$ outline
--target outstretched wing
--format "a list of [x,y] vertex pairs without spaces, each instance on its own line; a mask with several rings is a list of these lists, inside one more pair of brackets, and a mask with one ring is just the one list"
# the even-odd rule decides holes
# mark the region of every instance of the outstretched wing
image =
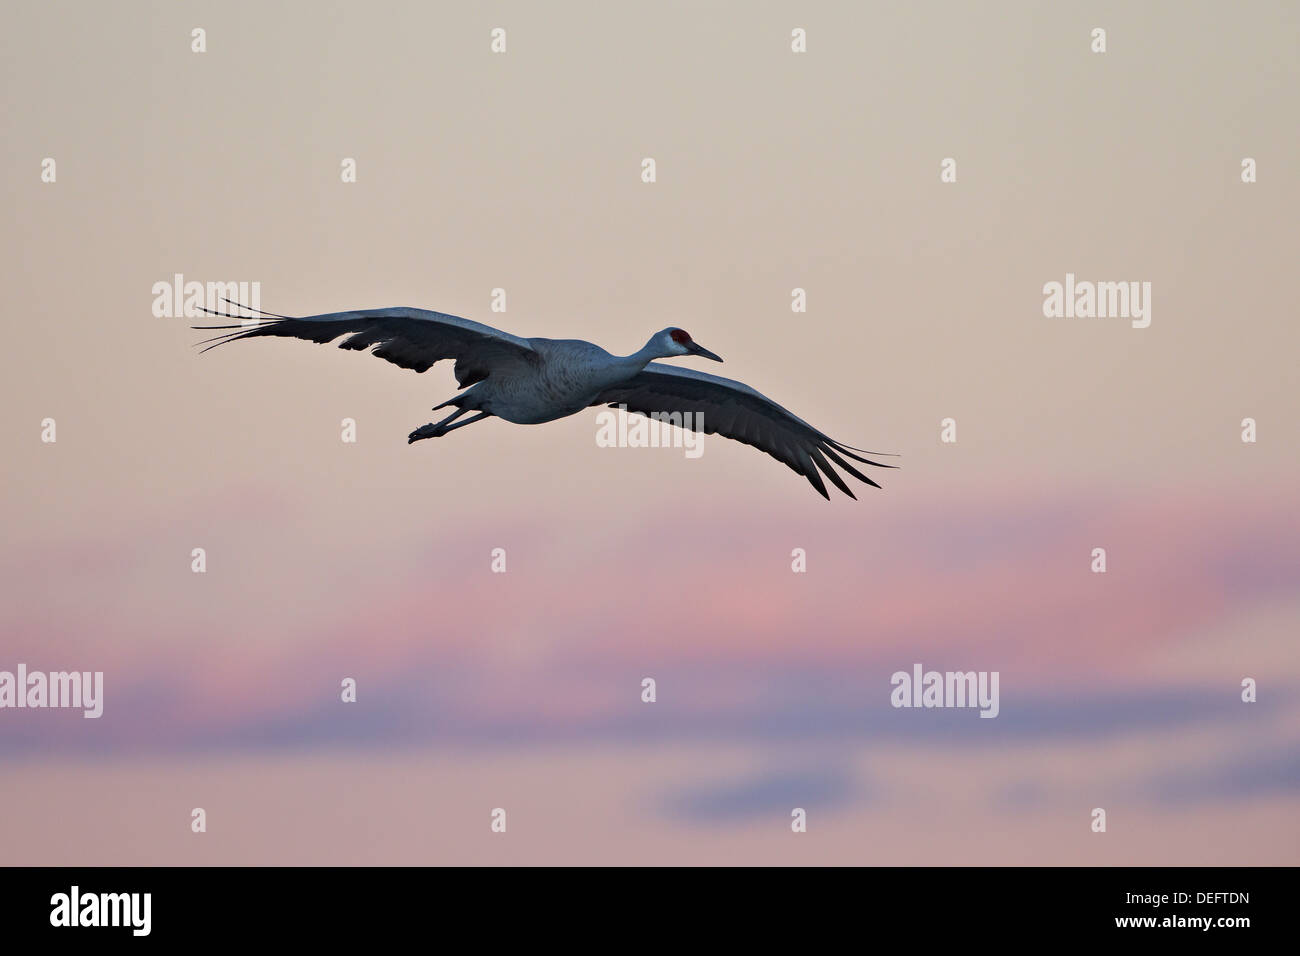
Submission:
[[[234,329],[205,342],[209,349],[235,340],[264,336],[287,336],[325,344],[347,334],[339,347],[356,351],[373,347],[373,354],[403,368],[422,373],[439,361],[454,358],[456,379],[462,388],[486,378],[493,369],[507,363],[535,360],[537,356],[528,340],[477,322],[444,313],[405,307],[397,307],[294,317],[281,316],[242,320],[239,325],[193,327],[197,329]],[[238,317],[205,309],[211,314]]]
[[762,450],[806,478],[819,493],[829,499],[822,472],[845,494],[857,498],[832,466],[831,462],[873,487],[881,487],[849,463],[846,458],[878,467],[894,467],[859,456],[854,448],[838,443],[767,397],[740,382],[689,369],[652,363],[627,382],[603,391],[591,405],[626,406],[627,410],[649,416],[659,413],[691,413],[691,429],[730,438]]

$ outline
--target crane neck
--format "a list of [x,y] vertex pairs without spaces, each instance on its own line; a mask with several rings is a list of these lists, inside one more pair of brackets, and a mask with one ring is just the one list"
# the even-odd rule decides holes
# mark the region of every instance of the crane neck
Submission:
[[652,342],[628,356],[616,357],[616,361],[630,372],[639,372],[654,359],[666,357],[661,350]]

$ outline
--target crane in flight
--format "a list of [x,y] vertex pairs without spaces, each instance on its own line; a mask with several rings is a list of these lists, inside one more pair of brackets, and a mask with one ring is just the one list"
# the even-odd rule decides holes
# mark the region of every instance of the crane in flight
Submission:
[[444,313],[404,307],[341,312],[295,317],[252,310],[226,299],[233,306],[259,314],[255,320],[204,308],[208,314],[241,319],[238,325],[193,326],[197,329],[221,330],[221,334],[200,343],[209,349],[236,340],[268,336],[292,337],[323,344],[345,335],[341,349],[364,350],[400,367],[422,373],[439,361],[452,359],[460,393],[433,408],[456,408],[444,419],[421,426],[409,434],[408,443],[440,436],[493,415],[516,424],[539,424],[572,415],[588,407],[604,405],[646,415],[682,413],[680,420],[698,423],[699,429],[756,447],[805,477],[823,497],[830,499],[822,474],[846,495],[857,498],[832,463],[872,487],[881,487],[846,459],[878,467],[894,467],[861,456],[878,454],[839,443],[747,385],[730,379],[653,361],[664,357],[695,356],[721,362],[721,357],[697,344],[686,331],[672,326],[656,333],[634,354],[618,357],[587,341],[519,337],[483,324]]

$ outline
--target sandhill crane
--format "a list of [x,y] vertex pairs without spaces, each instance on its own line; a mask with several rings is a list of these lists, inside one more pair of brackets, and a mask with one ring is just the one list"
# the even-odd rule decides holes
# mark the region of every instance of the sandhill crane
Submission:
[[[871,486],[881,487],[845,459],[880,467],[892,467],[854,453],[879,455],[839,443],[747,385],[717,376],[652,361],[677,356],[697,356],[719,362],[723,359],[697,344],[686,331],[672,326],[654,334],[638,352],[618,357],[587,341],[519,337],[470,320],[429,310],[399,307],[292,317],[258,311],[260,318],[242,319],[239,325],[199,326],[195,329],[230,330],[200,343],[210,349],[234,340],[265,336],[288,336],[324,344],[347,334],[339,347],[354,350],[373,348],[372,355],[421,374],[438,361],[452,358],[460,393],[433,408],[457,408],[444,419],[424,425],[409,433],[408,443],[440,436],[493,415],[517,424],[538,424],[569,416],[591,406],[604,405],[646,415],[682,413],[681,420],[696,422],[705,433],[716,433],[760,449],[805,477],[822,496],[830,499],[821,472],[849,497],[857,498],[831,463]],[[210,314],[238,318],[231,313],[203,309]],[[455,420],[472,411],[477,413],[462,421]]]

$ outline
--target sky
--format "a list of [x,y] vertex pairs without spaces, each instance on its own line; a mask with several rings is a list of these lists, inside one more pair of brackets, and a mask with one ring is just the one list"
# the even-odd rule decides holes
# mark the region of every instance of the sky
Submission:
[[[1300,862],[1300,522],[1293,278],[1300,197],[1295,6],[1283,3],[846,4],[154,4],[10,6],[2,16],[4,261],[12,345],[0,355],[4,468],[0,669],[103,671],[105,714],[0,708],[0,862],[71,864],[1289,864]],[[726,360],[703,369],[745,381],[842,442],[900,455],[872,488],[827,502],[774,459],[711,434],[697,459],[678,448],[600,448],[595,411],[536,427],[491,420],[412,446],[404,439],[456,390],[449,366],[418,375],[363,355],[297,341],[259,340],[200,354],[190,319],[154,315],[155,282],[259,282],[261,308],[293,315],[403,304],[453,313],[521,335],[586,338],[622,355],[673,324]],[[1000,713],[891,707],[892,674],[926,669],[999,673]],[[1150,320],[1045,317],[1045,284],[1079,280],[1150,282]]]

